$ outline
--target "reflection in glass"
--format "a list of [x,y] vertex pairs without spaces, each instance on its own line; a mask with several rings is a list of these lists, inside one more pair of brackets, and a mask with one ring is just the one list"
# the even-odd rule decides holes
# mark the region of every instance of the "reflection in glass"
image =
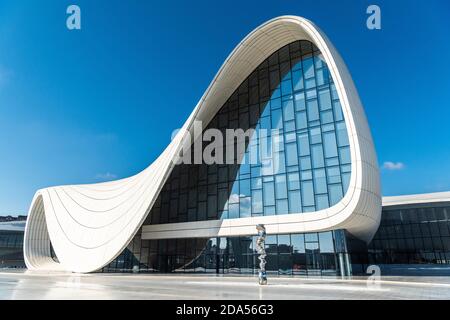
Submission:
[[348,187],[351,175],[349,139],[338,95],[327,65],[318,49],[308,41],[296,41],[280,49],[259,65],[228,99],[204,130],[214,128],[224,132],[228,129],[268,129],[267,138],[254,134],[245,146],[245,154],[241,156],[246,160],[252,159],[251,165],[247,160],[244,164],[207,165],[203,164],[183,164],[175,166],[163,188],[145,223],[150,224],[170,223],[211,219],[230,219],[254,216],[309,212],[327,208],[340,201]]

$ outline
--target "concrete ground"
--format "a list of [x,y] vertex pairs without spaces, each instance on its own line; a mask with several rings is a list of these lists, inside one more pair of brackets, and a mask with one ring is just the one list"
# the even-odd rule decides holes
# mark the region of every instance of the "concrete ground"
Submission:
[[378,284],[369,284],[365,278],[342,279],[338,278],[306,278],[270,277],[267,286],[258,286],[256,277],[246,276],[182,275],[112,274],[90,274],[86,275],[34,273],[26,271],[1,271],[0,276],[0,299],[174,299],[178,300],[187,299],[222,299],[226,300],[243,299],[383,299],[450,299],[450,277],[382,277]]

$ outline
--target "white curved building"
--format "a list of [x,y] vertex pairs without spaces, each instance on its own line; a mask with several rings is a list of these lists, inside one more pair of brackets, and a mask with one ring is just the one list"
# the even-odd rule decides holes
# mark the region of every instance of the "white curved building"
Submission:
[[[369,126],[355,86],[342,59],[327,37],[311,21],[295,16],[283,16],[271,20],[258,27],[239,43],[226,60],[180,131],[158,158],[146,170],[129,178],[100,184],[60,186],[38,190],[32,200],[25,231],[24,254],[27,267],[31,270],[63,270],[75,272],[97,272],[114,261],[115,268],[123,269],[124,255],[133,269],[147,271],[252,269],[252,263],[241,263],[245,255],[252,254],[252,238],[256,233],[255,225],[262,222],[279,247],[291,247],[290,270],[301,269],[292,252],[302,247],[313,270],[315,258],[322,259],[321,269],[342,269],[345,264],[345,238],[352,237],[367,242],[374,236],[380,222],[381,204],[378,165]],[[195,121],[202,121],[206,129],[216,129],[223,132],[227,129],[267,129],[271,133],[269,143],[273,150],[269,156],[258,154],[256,163],[238,164],[173,164],[188,137],[201,138],[194,130]],[[236,158],[246,159],[263,142],[255,134],[246,145],[245,152]],[[329,253],[335,256],[335,266],[323,268],[326,260],[332,263]],[[282,252],[277,250],[277,265],[281,266]],[[237,249],[239,240],[249,244]],[[211,249],[218,254],[212,258]]]

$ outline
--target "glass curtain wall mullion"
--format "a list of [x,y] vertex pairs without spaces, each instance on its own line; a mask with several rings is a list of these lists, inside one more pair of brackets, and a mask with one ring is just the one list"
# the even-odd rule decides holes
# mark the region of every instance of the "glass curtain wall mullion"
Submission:
[[[307,88],[306,87],[305,63],[303,58],[304,56],[300,45],[301,63],[302,67],[301,69],[302,79],[304,83],[302,93],[304,95],[305,107],[305,114],[306,122],[307,126],[306,127],[310,151],[309,157],[309,161],[311,164],[311,168],[309,169],[312,173],[312,167],[313,159],[312,148],[311,150],[312,142],[310,124],[310,113],[308,110],[308,99],[306,93]],[[303,179],[303,175],[306,170],[302,166],[299,161],[299,166],[300,188],[301,192],[302,212],[304,212],[304,204],[306,203],[310,204],[310,201],[306,201],[305,188],[307,181]],[[312,187],[315,191],[314,183],[312,177],[311,178]],[[314,193],[313,198],[314,208],[315,206],[315,195]]]
[[[326,192],[325,194],[328,202],[325,207],[329,207],[330,202],[328,188],[329,183],[328,182],[328,178],[326,172],[326,166],[327,168],[326,162],[327,160],[325,150],[325,142],[324,133],[322,127],[322,102],[319,95],[318,85],[317,80],[317,76],[314,77],[315,86],[317,93],[317,99],[319,114],[319,125],[320,127],[323,153],[324,165],[323,170],[325,174],[326,188]],[[313,173],[313,177],[315,194],[316,210],[323,209],[317,207],[318,205],[317,201],[319,192],[317,192],[316,179],[316,173],[318,169],[316,168]],[[315,74],[316,76],[317,70],[316,59],[319,59],[317,55],[313,55],[313,63]]]

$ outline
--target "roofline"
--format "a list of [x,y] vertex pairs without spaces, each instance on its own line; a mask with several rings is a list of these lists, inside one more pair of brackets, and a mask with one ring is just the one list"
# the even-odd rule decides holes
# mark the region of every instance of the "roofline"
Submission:
[[382,207],[399,205],[418,204],[432,203],[443,202],[450,202],[450,191],[445,192],[428,193],[422,194],[407,195],[383,197],[382,200]]

